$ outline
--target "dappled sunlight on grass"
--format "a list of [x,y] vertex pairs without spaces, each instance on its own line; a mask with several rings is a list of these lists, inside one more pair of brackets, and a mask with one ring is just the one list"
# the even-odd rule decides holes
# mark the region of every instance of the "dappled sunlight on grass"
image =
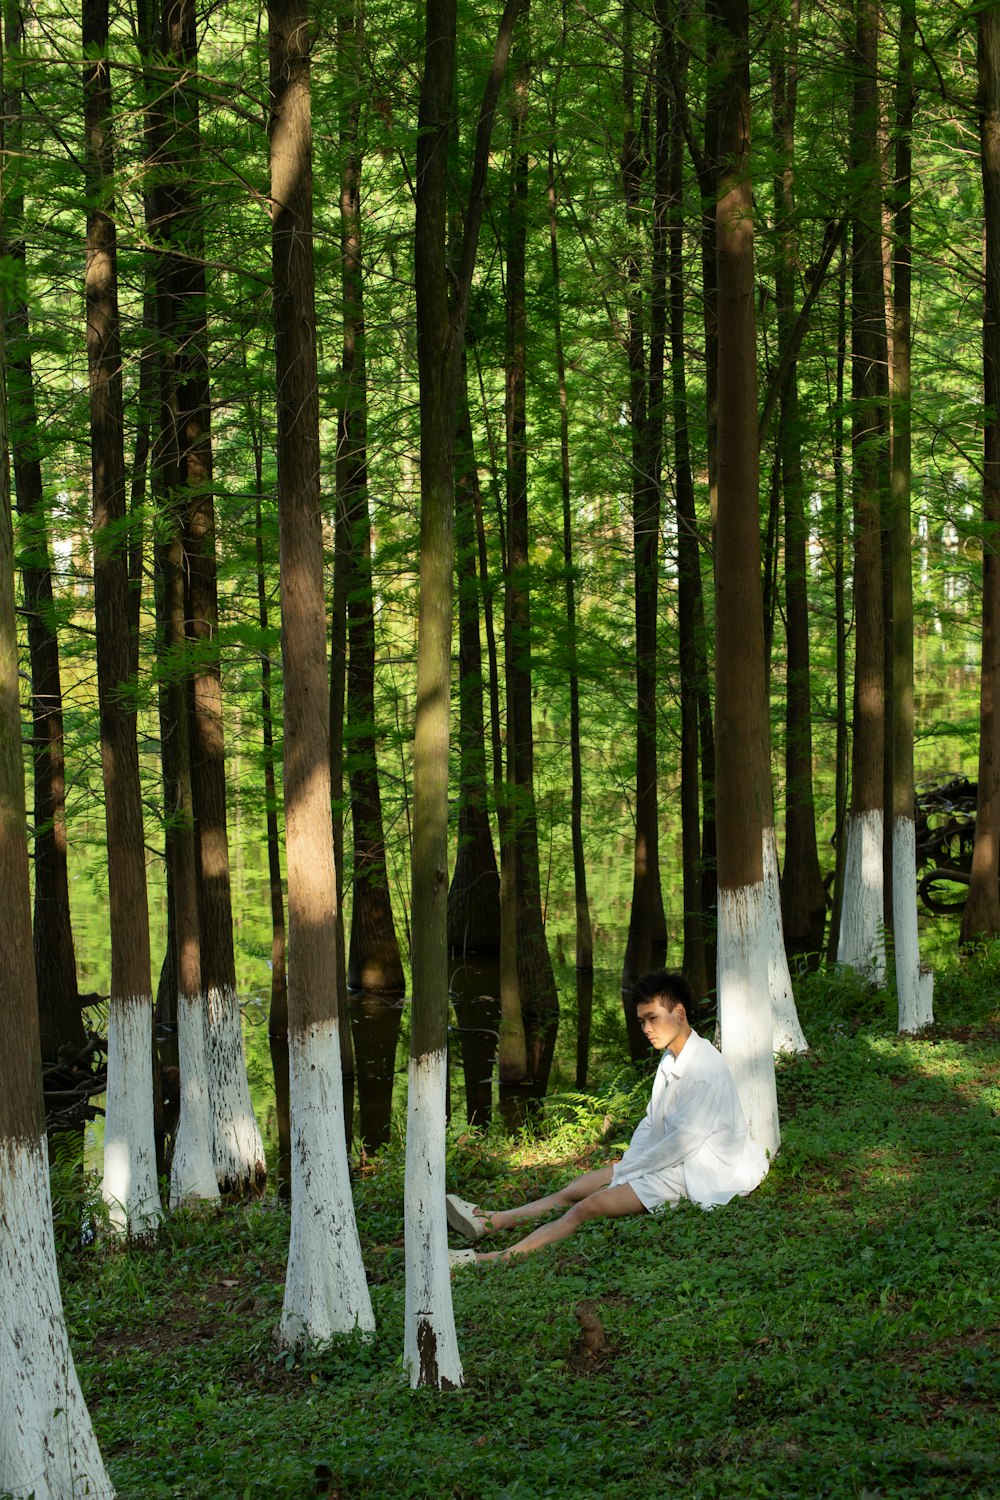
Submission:
[[[403,1152],[396,1139],[355,1177],[355,1201],[378,1326],[374,1340],[294,1355],[275,1349],[288,1231],[287,1209],[273,1201],[211,1213],[170,1215],[158,1247],[101,1254],[65,1248],[66,1296],[74,1349],[121,1500],[299,1500],[309,1494],[496,1500],[543,1495],[628,1500],[666,1492],[691,1497],[990,1496],[1000,1456],[1000,1158],[995,1097],[998,1055],[995,1021],[974,1007],[953,1028],[902,1040],[872,1013],[892,1006],[866,997],[868,1017],[857,1027],[836,994],[825,996],[825,1031],[808,1027],[813,1050],[778,1067],[784,1145],[757,1192],[708,1214],[687,1203],[665,1216],[594,1224],[541,1254],[456,1275],[452,1287],[467,1388],[454,1396],[409,1391],[399,1365],[404,1301],[402,1234]],[[621,1066],[605,1071],[593,1093],[563,1092],[520,1142],[451,1124],[448,1144],[448,1186],[476,1199],[523,1200],[616,1153],[645,1105],[649,1079]]]

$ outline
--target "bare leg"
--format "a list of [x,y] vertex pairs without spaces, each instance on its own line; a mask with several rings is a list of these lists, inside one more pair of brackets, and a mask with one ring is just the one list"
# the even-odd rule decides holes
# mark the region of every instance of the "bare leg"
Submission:
[[522,1223],[542,1217],[558,1209],[565,1209],[597,1192],[606,1188],[611,1182],[612,1170],[610,1166],[591,1171],[574,1179],[563,1188],[540,1199],[508,1210],[491,1211],[481,1208],[480,1215],[488,1223],[488,1232],[509,1230]]
[[[515,1245],[502,1252],[489,1252],[477,1255],[477,1261],[506,1259],[513,1255],[529,1253],[570,1236],[584,1223],[600,1218],[610,1218],[647,1213],[646,1209],[629,1183],[613,1187],[603,1186],[575,1200],[562,1216],[538,1227]],[[576,1179],[579,1184],[587,1179]],[[610,1179],[610,1168],[606,1175]],[[595,1173],[586,1177],[599,1175]],[[549,1195],[554,1198],[560,1195]]]

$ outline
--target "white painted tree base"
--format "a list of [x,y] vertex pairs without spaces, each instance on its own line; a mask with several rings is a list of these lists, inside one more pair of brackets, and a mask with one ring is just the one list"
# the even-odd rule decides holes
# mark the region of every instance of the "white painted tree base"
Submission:
[[56,1267],[45,1138],[32,1142],[7,1140],[0,1142],[0,1451],[0,1493],[22,1500],[74,1500],[85,1495],[94,1500],[113,1500],[114,1489],[106,1473],[76,1372],[68,1341]]
[[773,1157],[781,1143],[773,1056],[773,1024],[769,974],[772,919],[767,909],[767,897],[763,883],[734,890],[719,889],[717,954],[719,1007],[722,1053],[735,1081],[751,1137]]
[[916,895],[915,826],[912,818],[897,817],[893,826],[893,915],[896,981],[898,1001],[898,1028],[901,1034],[917,1032],[933,1023],[933,973],[920,965]]
[[174,1208],[188,1201],[218,1201],[220,1196],[213,1158],[213,1126],[209,1089],[206,1009],[203,997],[179,995],[177,1005],[177,1026],[180,1078],[180,1115],[171,1168],[170,1191],[170,1207]]
[[445,1198],[446,1138],[446,1053],[443,1049],[415,1060],[411,1057],[409,1067],[404,1200],[405,1272],[404,1363],[412,1388],[429,1384],[441,1388],[459,1388],[464,1380],[455,1327],[448,1256]]
[[883,819],[881,810],[873,810],[848,818],[843,898],[838,941],[838,962],[852,968],[877,986],[885,982],[885,955],[883,909]]
[[769,949],[768,970],[773,1019],[772,1049],[775,1055],[808,1051],[808,1044],[798,1018],[784,941],[781,913],[780,884],[774,829],[767,826],[763,831],[763,860],[766,918],[769,931]]
[[289,1348],[326,1344],[335,1337],[358,1330],[371,1333],[375,1322],[364,1270],[349,1179],[344,1121],[340,1049],[337,1022],[333,1019],[309,1027],[303,1032],[289,1031],[289,1061],[291,1125],[291,1229],[283,1308],[278,1333],[279,1343]]
[[113,1230],[134,1240],[155,1239],[162,1213],[157,1184],[153,1110],[152,1057],[152,996],[111,999],[108,1032],[108,1061],[102,1194]]
[[213,1132],[213,1153],[218,1186],[224,1192],[244,1195],[257,1189],[265,1180],[266,1166],[262,1139],[251,1101],[247,1075],[238,1000],[234,990],[211,987],[207,995],[208,1017],[208,1059]]

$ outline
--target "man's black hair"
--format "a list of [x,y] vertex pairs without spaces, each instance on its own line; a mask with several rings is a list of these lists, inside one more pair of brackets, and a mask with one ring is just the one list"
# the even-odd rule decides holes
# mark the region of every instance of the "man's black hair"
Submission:
[[679,971],[659,970],[646,975],[634,982],[631,993],[633,1007],[657,999],[663,999],[670,1002],[670,1008],[679,1003],[684,1007],[688,1023],[695,1026],[698,1013],[698,1005],[687,978]]

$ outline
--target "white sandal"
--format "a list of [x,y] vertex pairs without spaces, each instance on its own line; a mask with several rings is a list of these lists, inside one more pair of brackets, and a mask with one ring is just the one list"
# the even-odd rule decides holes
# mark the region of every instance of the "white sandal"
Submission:
[[476,1214],[477,1206],[460,1198],[453,1194],[447,1194],[445,1200],[448,1225],[453,1230],[468,1239],[477,1240],[487,1233],[488,1226],[486,1220]]

